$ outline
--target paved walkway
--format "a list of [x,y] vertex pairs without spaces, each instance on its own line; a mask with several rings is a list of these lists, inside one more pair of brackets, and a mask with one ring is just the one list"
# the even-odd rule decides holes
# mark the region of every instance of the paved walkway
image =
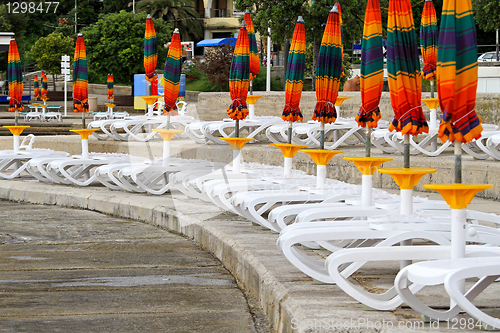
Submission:
[[95,212],[50,206],[23,204],[0,200],[0,332],[243,332],[255,332],[254,324],[245,297],[233,278],[217,259],[202,250],[191,241],[144,223],[112,217]]

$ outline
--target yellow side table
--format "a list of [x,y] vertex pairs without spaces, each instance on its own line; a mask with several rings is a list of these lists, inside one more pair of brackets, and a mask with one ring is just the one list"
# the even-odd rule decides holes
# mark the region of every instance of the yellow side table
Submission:
[[326,181],[326,165],[334,156],[338,154],[343,153],[343,151],[328,150],[320,149],[315,150],[311,149],[304,149],[300,151],[305,153],[309,155],[317,165],[317,182],[316,187],[319,189],[323,188]]
[[292,170],[293,158],[300,149],[307,148],[307,145],[287,144],[278,144],[272,143],[269,145],[279,148],[284,156],[284,177],[290,177],[292,172]]
[[390,158],[364,157],[343,157],[344,160],[350,161],[354,163],[362,175],[362,181],[361,204],[363,206],[372,206],[372,198],[373,176],[382,163],[393,160]]
[[11,133],[13,136],[13,149],[16,154],[19,152],[20,140],[20,136],[24,129],[31,127],[29,126],[3,126],[3,127],[8,129]]
[[453,184],[429,184],[423,185],[424,188],[434,190],[441,194],[446,202],[450,205],[451,211],[451,259],[463,258],[465,255],[465,242],[466,220],[466,210],[465,210],[476,194],[479,192],[494,187],[490,184],[464,184],[457,183]]
[[241,138],[237,137],[235,138],[221,138],[221,140],[228,142],[233,151],[233,172],[236,173],[240,173],[241,161],[241,150],[247,142],[255,140],[252,138]]
[[163,140],[163,160],[162,164],[163,166],[167,166],[169,162],[170,154],[170,142],[176,134],[184,133],[183,132],[183,130],[169,129],[153,129],[152,131],[159,133]]
[[81,138],[82,146],[82,156],[85,160],[89,158],[88,139],[89,135],[98,130],[99,129],[78,129],[76,130],[70,130],[70,132],[74,132],[80,134]]

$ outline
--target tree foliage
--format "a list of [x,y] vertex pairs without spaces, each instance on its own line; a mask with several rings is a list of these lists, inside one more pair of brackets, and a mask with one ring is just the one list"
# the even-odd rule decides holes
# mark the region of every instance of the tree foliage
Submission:
[[[106,83],[107,73],[113,73],[114,77],[115,83],[130,84],[133,82],[133,74],[144,73],[143,59],[144,51],[144,36],[146,21],[146,12],[134,14],[123,10],[118,13],[114,14],[103,15],[94,25],[81,30],[85,38],[89,71],[89,81],[93,83]],[[158,42],[158,63],[157,68],[162,68],[166,58],[167,52],[163,45],[170,41],[173,29],[171,25],[165,23],[160,19],[153,19]]]
[[219,87],[221,91],[227,90],[229,83],[229,75],[230,69],[234,48],[225,44],[219,47],[213,47],[208,49],[205,55],[205,62],[199,65],[200,69],[205,73],[210,83]]
[[[28,53],[36,62],[37,67],[53,75],[61,74],[61,56],[65,54],[69,55],[72,57],[74,53],[74,38],[67,36],[66,37],[61,33],[55,32],[45,37],[39,38]],[[53,80],[54,84],[54,91],[55,89],[55,80]]]
[[203,21],[194,7],[194,0],[140,0],[136,5],[139,11],[144,11],[150,14],[154,18],[162,18],[165,22],[174,24],[174,27],[179,29],[183,41],[191,40],[191,36],[197,39],[202,38],[204,29]]
[[472,0],[472,4],[476,23],[479,28],[485,31],[492,31],[500,28],[500,0]]

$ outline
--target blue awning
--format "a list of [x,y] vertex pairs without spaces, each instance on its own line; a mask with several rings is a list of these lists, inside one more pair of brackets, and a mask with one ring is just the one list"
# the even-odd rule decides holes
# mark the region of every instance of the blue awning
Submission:
[[224,38],[222,39],[206,39],[201,41],[196,44],[196,46],[201,47],[219,46],[224,44],[228,44],[230,46],[235,46],[236,42],[236,38]]

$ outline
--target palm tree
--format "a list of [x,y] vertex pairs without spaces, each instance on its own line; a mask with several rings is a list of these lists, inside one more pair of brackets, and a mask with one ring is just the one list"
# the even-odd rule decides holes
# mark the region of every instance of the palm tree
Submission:
[[193,0],[140,0],[137,4],[137,9],[140,11],[146,11],[153,17],[158,18],[162,18],[166,23],[173,22],[176,28],[179,28],[182,40],[186,40],[202,38],[204,30],[203,20],[195,9]]

